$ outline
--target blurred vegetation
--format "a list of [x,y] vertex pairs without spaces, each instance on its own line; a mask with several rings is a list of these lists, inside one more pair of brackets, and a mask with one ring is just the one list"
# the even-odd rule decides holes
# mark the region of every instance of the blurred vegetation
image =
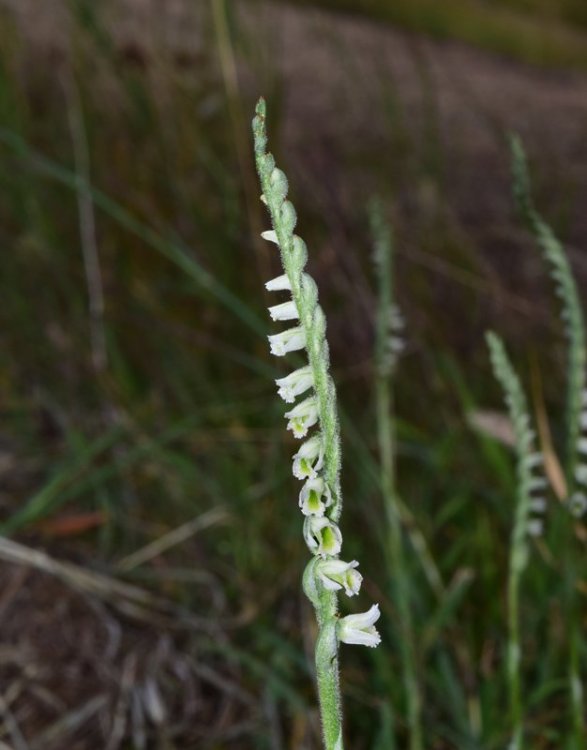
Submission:
[[583,35],[574,31],[574,25],[580,29],[587,26],[587,6],[580,0],[500,0],[496,2],[483,2],[479,0],[400,0],[394,3],[383,0],[293,0],[299,4],[321,6],[331,9],[361,14],[377,20],[399,25],[412,32],[425,33],[441,38],[461,40],[526,62],[543,66],[576,67],[583,70],[587,69],[587,45]]
[[[385,106],[370,141],[350,130],[344,143],[330,136],[329,124],[287,105],[294,88],[283,67],[270,64],[279,38],[261,23],[266,4],[250,2],[253,23],[231,5],[190,6],[169,35],[166,23],[143,23],[119,5],[73,1],[56,37],[4,10],[0,14],[0,206],[3,360],[0,376],[3,532],[165,596],[217,625],[216,636],[198,635],[190,645],[200,661],[233,678],[254,699],[245,720],[218,702],[175,737],[179,747],[242,748],[318,748],[319,739],[308,647],[313,621],[299,588],[306,555],[289,463],[295,445],[287,438],[272,379],[283,373],[267,353],[263,282],[277,266],[254,239],[262,215],[250,160],[248,119],[261,88],[270,103],[273,146],[291,177],[291,188],[328,319],[334,371],[343,412],[345,517],[342,525],[350,556],[360,558],[369,596],[381,602],[384,645],[371,653],[345,649],[343,667],[349,746],[357,750],[405,747],[405,694],[398,680],[400,652],[386,547],[375,430],[373,352],[374,282],[366,208],[369,193],[379,192],[398,237],[397,285],[409,343],[396,377],[398,480],[406,515],[407,569],[425,710],[426,746],[431,750],[504,748],[509,730],[505,708],[505,577],[515,489],[511,455],[488,431],[471,431],[470,415],[500,404],[481,334],[489,325],[505,332],[532,382],[544,381],[544,401],[536,387],[536,409],[550,408],[554,440],[561,440],[561,340],[542,273],[527,240],[509,215],[489,233],[482,195],[475,196],[477,212],[457,204],[450,180],[468,154],[457,135],[449,144],[441,135],[439,104],[426,57],[415,50],[416,97],[425,116],[415,124],[395,79],[376,78]],[[568,720],[565,674],[566,638],[558,560],[566,537],[554,526],[537,546],[523,586],[524,693],[529,715],[528,744],[537,750],[566,747]],[[483,4],[362,1],[362,11],[414,30],[452,36],[544,64],[587,66],[585,42],[553,24],[543,35],[536,23]],[[537,174],[538,194],[561,232],[582,241],[573,177],[536,137],[529,150],[545,156]],[[127,557],[211,509],[226,510],[228,519],[132,566]],[[501,145],[501,125],[467,97],[464,103]],[[346,76],[358,93],[366,86],[357,62],[348,56]],[[174,701],[191,700],[177,675],[164,684]],[[501,177],[488,187],[499,195],[509,190],[505,144]],[[569,3],[560,20],[582,22],[581,5]],[[472,184],[484,184],[486,162],[472,163]],[[336,32],[321,20],[313,37],[331,42]],[[86,746],[102,744],[98,721]],[[242,77],[230,77],[236,59]]]

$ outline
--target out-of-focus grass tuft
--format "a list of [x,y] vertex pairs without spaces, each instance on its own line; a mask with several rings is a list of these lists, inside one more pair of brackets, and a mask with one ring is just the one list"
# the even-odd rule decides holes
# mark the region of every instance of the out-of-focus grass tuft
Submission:
[[583,29],[587,24],[587,12],[580,1],[569,0],[559,3],[536,0],[505,0],[495,3],[481,3],[474,0],[400,0],[394,3],[383,0],[294,0],[297,4],[315,5],[337,10],[365,15],[370,18],[400,26],[412,32],[428,34],[439,38],[460,40],[521,61],[542,66],[573,67],[583,70],[587,69],[587,48]]

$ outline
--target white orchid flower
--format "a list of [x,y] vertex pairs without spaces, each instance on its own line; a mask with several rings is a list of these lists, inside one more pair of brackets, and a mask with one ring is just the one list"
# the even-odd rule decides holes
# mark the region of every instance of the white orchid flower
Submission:
[[305,348],[306,342],[306,336],[303,328],[298,326],[268,337],[272,354],[276,356],[283,356],[292,351],[296,351]]
[[306,481],[299,495],[299,506],[305,516],[323,516],[327,507],[332,504],[332,497],[329,489],[322,477],[315,477]]
[[310,427],[317,423],[319,417],[317,397],[311,396],[300,403],[284,415],[288,420],[287,429],[292,431],[295,437],[300,438],[305,437]]
[[300,448],[293,458],[293,475],[300,480],[316,477],[323,465],[324,453],[323,439],[321,433],[310,438],[301,445]]
[[362,576],[356,569],[359,564],[356,560],[350,562],[346,562],[338,559],[326,559],[318,562],[316,568],[316,572],[324,588],[331,590],[338,590],[343,589],[349,597],[358,594],[362,581]]
[[278,241],[276,233],[274,230],[269,230],[261,233],[262,238],[275,244],[278,244]]
[[364,645],[370,647],[376,647],[381,641],[381,637],[373,624],[380,618],[379,604],[374,604],[367,612],[345,616],[338,621],[337,630],[339,640],[348,644]]
[[271,317],[273,321],[282,321],[295,320],[299,319],[299,314],[295,303],[292,299],[288,301],[268,308]]
[[337,525],[324,516],[307,516],[304,525],[304,538],[309,548],[312,553],[323,557],[332,556],[339,554],[342,544],[342,535]]
[[265,288],[269,291],[291,291],[291,284],[289,278],[287,274],[283,274],[277,277],[276,277],[265,283]]
[[283,400],[289,403],[293,403],[296,397],[313,387],[314,381],[311,367],[308,365],[294,371],[285,377],[275,381],[279,388],[278,393]]

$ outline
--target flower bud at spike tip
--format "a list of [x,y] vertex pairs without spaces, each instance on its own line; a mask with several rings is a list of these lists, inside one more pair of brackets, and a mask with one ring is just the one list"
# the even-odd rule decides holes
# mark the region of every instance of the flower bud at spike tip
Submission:
[[293,262],[297,270],[301,272],[307,263],[308,255],[307,247],[304,241],[296,235],[294,235],[292,252]]
[[292,203],[286,200],[282,205],[281,210],[281,219],[283,223],[284,227],[288,233],[292,233],[296,225],[297,221],[297,215],[294,207]]
[[279,169],[275,168],[271,174],[270,180],[275,199],[281,202],[285,199],[288,191],[288,181],[285,174]]

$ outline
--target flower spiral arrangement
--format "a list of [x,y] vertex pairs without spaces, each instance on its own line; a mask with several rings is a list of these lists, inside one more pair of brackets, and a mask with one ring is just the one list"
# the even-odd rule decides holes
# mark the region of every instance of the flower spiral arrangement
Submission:
[[511,143],[514,192],[519,210],[536,239],[545,260],[550,268],[550,272],[555,285],[555,291],[561,302],[561,315],[568,344],[567,365],[567,403],[566,426],[567,438],[566,455],[568,506],[571,513],[578,517],[587,512],[587,348],[584,316],[577,286],[569,261],[562,245],[550,227],[539,214],[532,200],[527,162],[523,146],[518,138],[512,138]]
[[514,430],[517,459],[517,500],[510,549],[508,584],[508,638],[507,671],[512,727],[512,739],[509,750],[521,750],[523,742],[523,718],[521,674],[520,616],[519,611],[521,576],[528,563],[529,553],[528,537],[542,534],[543,525],[542,516],[546,508],[546,501],[541,494],[547,486],[546,479],[536,470],[543,465],[543,456],[535,447],[536,434],[532,428],[525,394],[520,381],[510,361],[501,339],[493,333],[487,333],[487,339],[494,373],[502,388]]
[[304,270],[307,260],[307,249],[303,240],[294,233],[297,216],[292,203],[287,200],[288,182],[284,173],[276,167],[273,156],[267,152],[266,113],[265,103],[262,98],[257,104],[253,127],[256,165],[262,189],[262,200],[268,208],[273,229],[262,233],[262,237],[278,246],[284,273],[266,283],[267,291],[288,293],[291,298],[268,309],[273,321],[291,322],[293,326],[269,337],[271,353],[279,357],[295,351],[305,351],[309,363],[277,381],[279,396],[292,405],[298,397],[303,397],[284,415],[288,420],[288,428],[296,438],[305,439],[293,459],[293,475],[304,483],[299,494],[299,506],[304,518],[303,533],[306,544],[313,557],[303,574],[304,591],[315,608],[319,629],[316,647],[316,671],[325,750],[343,750],[342,715],[338,668],[338,642],[376,647],[381,639],[374,625],[380,614],[376,604],[364,613],[338,617],[337,591],[344,591],[349,597],[358,594],[362,580],[357,561],[346,562],[340,559],[342,535],[338,524],[342,508],[340,481],[341,458],[335,387],[329,372],[329,352],[326,337],[326,318],[319,304],[316,283]]

